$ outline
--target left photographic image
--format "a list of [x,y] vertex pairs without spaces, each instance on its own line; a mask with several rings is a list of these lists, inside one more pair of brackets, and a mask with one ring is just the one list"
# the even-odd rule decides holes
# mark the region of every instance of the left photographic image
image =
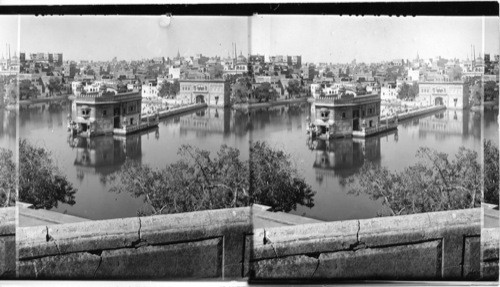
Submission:
[[245,280],[250,249],[248,235],[252,232],[248,176],[249,138],[234,122],[240,115],[229,109],[229,87],[221,60],[226,54],[231,62],[234,54],[248,53],[247,19],[242,17],[190,17],[52,16],[48,17],[20,16],[19,130],[19,224],[17,228],[18,279],[219,279]]
[[5,279],[14,278],[16,274],[15,228],[16,220],[16,211],[15,207],[16,201],[17,171],[17,154],[16,139],[18,87],[17,76],[19,71],[18,44],[18,16],[0,16],[0,51],[1,56],[0,61],[0,280]]

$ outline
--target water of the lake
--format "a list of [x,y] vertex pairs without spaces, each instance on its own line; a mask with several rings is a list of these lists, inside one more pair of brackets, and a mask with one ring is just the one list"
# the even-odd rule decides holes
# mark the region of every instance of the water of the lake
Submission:
[[[316,193],[313,208],[300,206],[292,213],[323,220],[343,220],[375,217],[382,208],[381,202],[371,200],[368,196],[348,194],[346,188],[339,183],[341,179],[356,172],[364,161],[371,161],[394,170],[399,170],[417,161],[415,154],[419,147],[425,146],[451,154],[456,153],[461,145],[479,152],[481,147],[481,116],[479,112],[449,110],[400,123],[397,132],[359,140],[343,140],[331,141],[328,146],[323,142],[307,142],[305,119],[310,115],[310,105],[306,103],[287,106],[261,109],[248,112],[212,108],[164,120],[160,124],[158,129],[146,133],[124,137],[103,136],[90,139],[70,140],[67,130],[67,116],[72,106],[68,103],[58,108],[38,107],[20,110],[19,119],[20,137],[29,139],[34,144],[49,149],[61,170],[78,190],[74,205],[60,204],[55,211],[92,219],[103,219],[134,216],[145,204],[141,198],[134,198],[128,193],[117,194],[108,191],[109,187],[100,179],[105,175],[117,171],[127,157],[155,167],[162,167],[179,159],[177,151],[182,144],[189,144],[215,153],[223,143],[241,150],[242,159],[248,159],[249,140],[264,140],[274,147],[280,148],[292,155],[299,170]],[[498,140],[498,110],[487,110],[484,117],[485,137]],[[4,123],[3,133],[11,133]]]

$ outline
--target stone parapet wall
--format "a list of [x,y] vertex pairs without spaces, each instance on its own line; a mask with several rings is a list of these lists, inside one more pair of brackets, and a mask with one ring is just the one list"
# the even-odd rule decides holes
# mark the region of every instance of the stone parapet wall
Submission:
[[480,269],[481,275],[481,279],[486,280],[499,280],[499,255],[500,233],[500,228],[483,228],[481,231],[481,263]]
[[23,279],[41,278],[60,279],[171,279],[194,278],[236,279],[246,277],[243,267],[249,259],[244,256],[249,254],[251,246],[245,245],[245,236],[252,233],[250,208],[234,208],[236,209],[215,210],[176,214],[83,222],[57,225],[17,228],[17,247],[19,251],[18,276]]
[[0,279],[14,278],[16,274],[16,254],[15,243],[16,237],[15,238],[16,227],[16,212],[15,207],[9,207],[5,208],[0,208]]
[[[254,243],[250,263],[250,279],[331,279],[442,280],[472,280],[480,278],[481,265],[498,265],[498,237],[487,241],[493,246],[496,239],[496,253],[491,251],[480,260],[481,228],[480,209],[471,209],[401,216],[311,224],[254,230],[253,238],[246,238]],[[491,238],[493,233],[488,233]]]

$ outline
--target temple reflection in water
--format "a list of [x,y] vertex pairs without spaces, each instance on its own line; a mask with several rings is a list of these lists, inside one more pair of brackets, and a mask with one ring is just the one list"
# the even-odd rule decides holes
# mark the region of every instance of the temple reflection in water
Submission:
[[398,139],[397,131],[393,131],[379,136],[370,137],[363,139],[354,139],[350,138],[344,139],[338,139],[327,141],[319,139],[312,140],[310,139],[307,140],[307,145],[310,149],[315,151],[315,160],[313,165],[316,175],[316,179],[320,184],[325,177],[338,176],[336,177],[346,178],[356,173],[362,167],[365,162],[372,162],[379,165],[381,158],[381,143],[380,139],[384,137],[393,137],[396,142]]
[[182,133],[188,131],[195,131],[198,135],[219,134],[223,134],[225,137],[230,135],[231,131],[231,127],[234,126],[234,120],[231,116],[231,108],[206,108],[208,109],[199,110],[191,114],[186,115],[181,117],[179,121],[180,125],[180,132]]
[[444,139],[450,137],[468,138],[471,136],[480,137],[481,133],[481,117],[480,112],[476,112],[465,110],[447,110],[425,118],[419,119],[419,137],[424,138],[428,135],[433,135],[438,139]]
[[[74,161],[77,171],[77,176],[80,180],[83,179],[85,174],[92,174],[107,175],[118,170],[127,158],[135,160],[140,160],[142,155],[142,149],[141,138],[142,134],[134,134],[126,136],[102,136],[90,138],[78,137],[68,137],[69,144],[76,152],[76,156]],[[148,132],[155,134],[159,131],[153,130]]]

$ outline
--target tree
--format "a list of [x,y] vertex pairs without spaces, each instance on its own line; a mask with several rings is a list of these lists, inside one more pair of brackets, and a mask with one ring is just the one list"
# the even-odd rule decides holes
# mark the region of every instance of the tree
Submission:
[[52,77],[49,79],[49,83],[47,87],[48,87],[49,91],[49,95],[52,96],[54,92],[58,92],[61,93],[61,80],[57,77]]
[[485,140],[484,143],[484,202],[499,205],[499,151],[493,142],[489,140]]
[[252,202],[261,204],[271,206],[273,211],[283,211],[288,212],[296,209],[297,203],[309,207],[314,206],[313,197],[315,193],[300,174],[294,165],[289,155],[280,150],[276,150],[272,148],[265,142],[254,142],[250,148],[250,159],[249,163],[250,175],[250,196]]
[[[374,200],[382,200],[390,215],[409,214],[436,211],[479,207],[481,200],[481,166],[478,160],[477,152],[460,147],[458,152],[453,160],[448,159],[448,155],[428,148],[420,148],[416,155],[422,160],[400,172],[391,172],[385,167],[381,167],[371,163],[365,163],[357,173],[343,181],[351,187],[348,193],[358,195],[362,193],[370,196]],[[383,211],[378,213],[383,215]]]
[[29,80],[22,80],[19,85],[19,92],[20,100],[24,100],[33,99],[37,97],[39,93],[38,90],[34,84]]
[[398,99],[410,99],[414,100],[418,95],[418,83],[414,82],[413,85],[410,85],[406,83],[403,83],[400,88],[397,95]]
[[[138,211],[139,215],[150,214],[164,214],[195,211],[200,210],[248,206],[252,203],[272,204],[275,210],[289,211],[296,208],[296,204],[306,203],[309,207],[313,206],[312,198],[314,193],[301,177],[291,163],[290,156],[270,148],[264,143],[257,142],[251,146],[251,161],[240,161],[240,153],[238,149],[222,145],[214,158],[209,152],[187,145],[182,145],[178,152],[182,158],[176,162],[168,165],[164,168],[154,168],[128,159],[118,172],[107,176],[105,181],[110,183],[110,192],[128,192],[135,197],[142,197],[148,206]],[[259,163],[265,165],[251,172],[249,168],[256,167]],[[250,180],[260,177],[251,185]]]
[[456,80],[460,80],[462,76],[462,68],[459,66],[455,65],[447,73],[450,79],[450,80],[454,81]]
[[249,93],[249,90],[244,82],[239,81],[234,84],[232,89],[233,91],[233,95],[234,103],[238,103],[247,102]]
[[158,89],[158,95],[163,98],[168,98],[170,94],[170,87],[171,83],[167,81],[163,81],[159,86]]
[[407,83],[403,83],[400,87],[400,88],[398,92],[397,98],[400,99],[404,99],[408,97],[409,93],[410,87]]
[[292,96],[295,95],[299,95],[300,91],[300,83],[299,81],[294,79],[295,80],[290,80],[288,83],[287,89],[288,93]]
[[121,81],[120,80],[117,84],[117,92],[120,93],[124,93],[128,91],[127,86],[126,84]]
[[499,91],[497,85],[495,81],[489,81],[484,83],[484,101],[498,101]]
[[366,93],[366,86],[364,86],[360,83],[359,82],[356,86],[356,94],[359,95],[365,95]]
[[169,94],[175,96],[179,93],[180,89],[180,84],[178,80],[176,78],[170,86]]
[[25,139],[19,140],[19,201],[30,203],[36,208],[41,208],[50,209],[58,206],[58,202],[66,203],[70,205],[75,204],[74,196],[76,190],[54,163],[51,157],[51,153],[45,149],[34,146]]
[[174,82],[164,81],[161,84],[159,88],[159,96],[161,97],[172,98],[176,96],[176,95],[180,90],[180,84],[178,80],[174,80]]
[[11,206],[15,205],[16,185],[16,169],[12,151],[4,148],[0,148],[0,207],[4,207]]

